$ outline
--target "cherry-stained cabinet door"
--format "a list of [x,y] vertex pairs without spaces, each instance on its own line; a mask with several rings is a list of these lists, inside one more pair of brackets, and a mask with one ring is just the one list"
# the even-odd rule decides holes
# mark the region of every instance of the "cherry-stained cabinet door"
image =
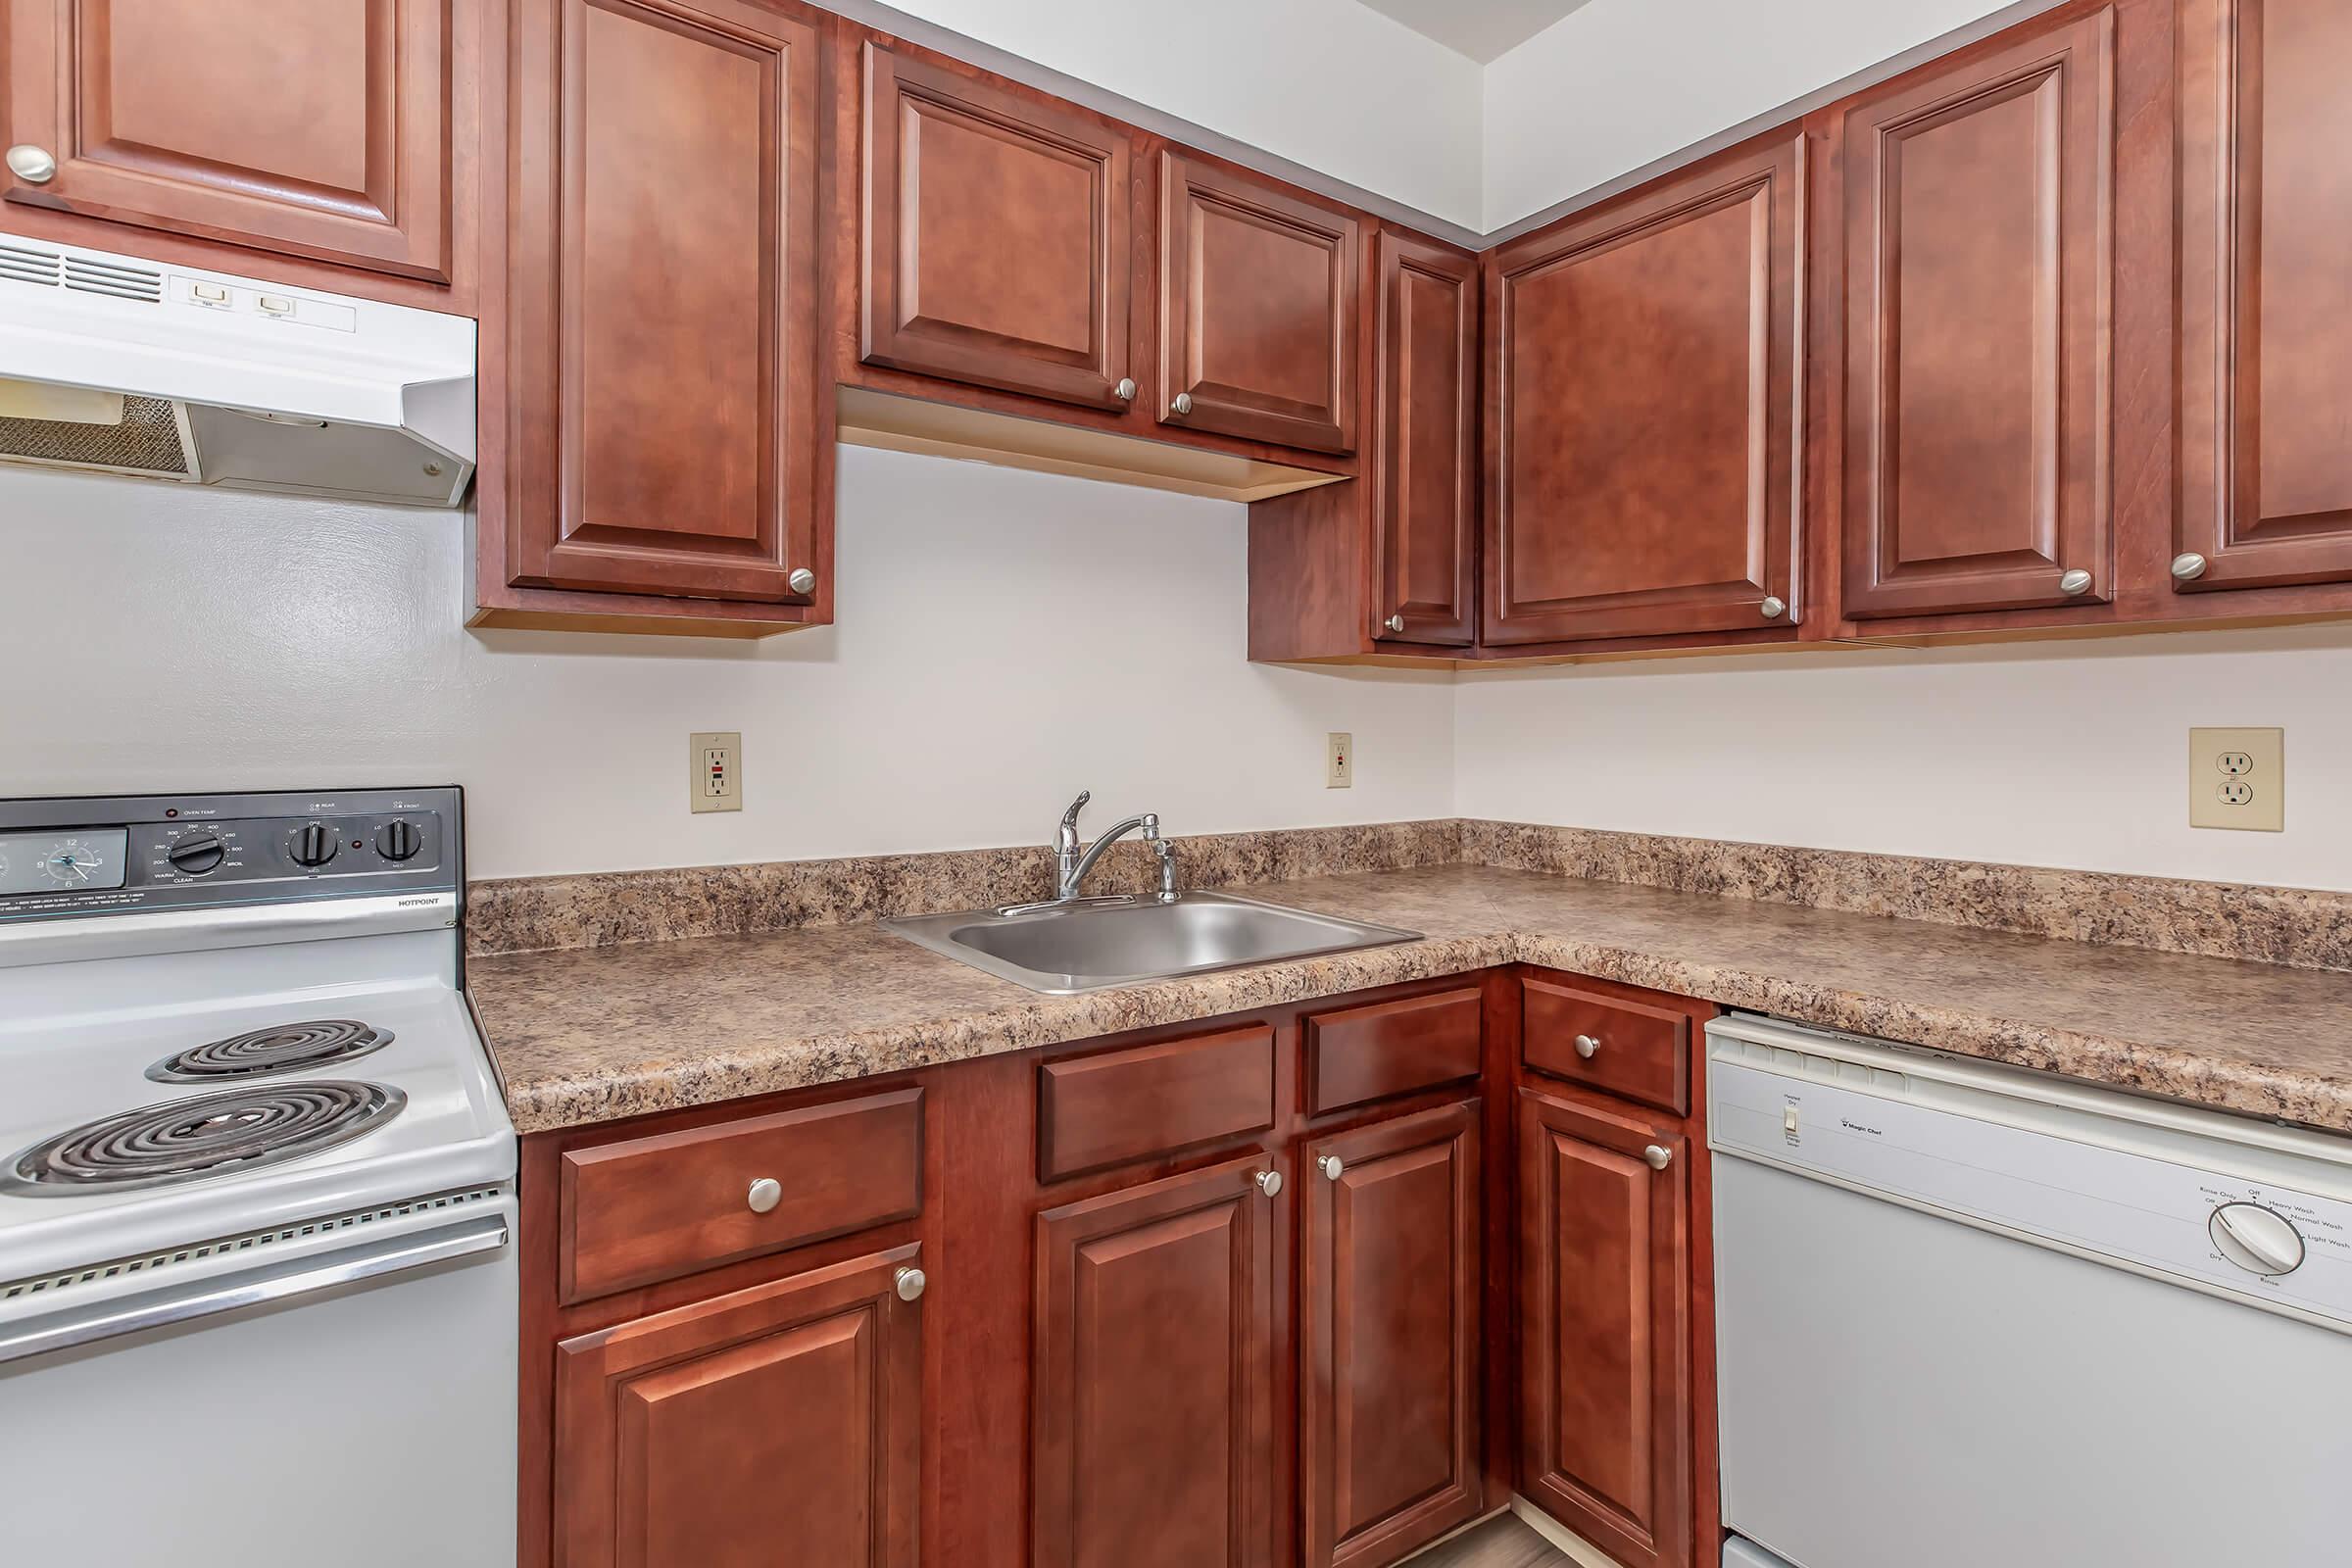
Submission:
[[1380,1568],[1479,1515],[1485,1503],[1479,1457],[1481,1354],[1480,1163],[1476,1101],[1394,1120],[1309,1144],[1301,1169],[1302,1264],[1299,1304],[1302,1348],[1299,1446],[1306,1568]]
[[1159,420],[1173,426],[1319,451],[1346,453],[1355,449],[1361,232],[1357,220],[1218,165],[1164,149],[1160,161]]
[[980,81],[868,42],[864,54],[864,261],[860,354],[870,363],[1103,409],[1127,408],[1137,389],[1128,374],[1131,131],[1068,104]]
[[0,86],[6,144],[22,150],[0,180],[7,201],[443,283],[451,277],[453,9],[466,0],[0,0],[7,76]]
[[514,453],[507,524],[510,582],[521,586],[794,604],[810,603],[815,587],[815,156],[819,35],[807,14],[732,0],[515,0],[510,266]]
[[1375,638],[1429,644],[1468,645],[1474,633],[1479,449],[1477,437],[1479,284],[1476,260],[1464,252],[1385,227],[1375,236],[1373,268],[1378,284],[1371,491],[1379,593]]
[[1520,1491],[1627,1568],[1684,1568],[1692,1561],[1691,1365],[1689,1324],[1692,1239],[1689,1223],[1686,1140],[1670,1129],[1523,1089],[1519,1102],[1520,1300]]
[[1178,1568],[1269,1568],[1273,1560],[1271,1392],[1274,1325],[1272,1251],[1275,1201],[1256,1178],[1274,1167],[1246,1158],[1044,1211],[1036,1219],[1032,1450],[1032,1568],[1126,1568],[1145,1562]]
[[1795,566],[1801,478],[1803,144],[1795,134],[1729,154],[1506,245],[1487,259],[1488,487],[1483,642],[1493,645],[1746,629],[1789,622],[1799,602]]
[[785,1560],[834,1568],[914,1568],[917,1563],[921,1400],[920,1306],[900,1298],[900,1275],[917,1266],[918,1249],[910,1245],[567,1339],[556,1347],[555,1568],[748,1568]]
[[2104,8],[1865,94],[1843,116],[1845,362],[1844,366],[1843,612],[1856,618],[2028,608],[2108,600],[2113,594],[2111,450],[2115,14]]
[[2341,0],[2180,0],[2179,41],[2180,72],[2180,497],[2174,582],[2188,591],[2352,580],[2352,422],[2347,421],[2346,373],[2352,363],[2352,104],[2345,69],[2352,56],[2352,7]]

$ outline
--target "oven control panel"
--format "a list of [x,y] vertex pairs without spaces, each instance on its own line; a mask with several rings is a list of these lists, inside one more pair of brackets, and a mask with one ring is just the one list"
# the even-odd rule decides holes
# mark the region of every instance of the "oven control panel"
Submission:
[[69,798],[0,801],[0,921],[416,892],[448,893],[462,889],[463,838],[460,790],[444,786],[411,790]]

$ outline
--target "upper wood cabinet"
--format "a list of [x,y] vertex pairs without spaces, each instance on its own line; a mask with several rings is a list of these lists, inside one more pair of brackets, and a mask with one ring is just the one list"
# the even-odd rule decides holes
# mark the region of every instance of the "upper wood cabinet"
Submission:
[[1848,617],[1911,615],[2101,601],[2113,595],[2111,408],[2113,366],[2115,16],[2111,7],[2021,30],[2007,41],[1903,76],[1859,98],[1843,115],[1844,248],[1843,604]]
[[1491,645],[1737,630],[1786,623],[1798,600],[1795,561],[1801,480],[1803,145],[1792,132],[1702,164],[1506,245],[1487,259],[1487,485],[1484,643]]
[[2189,591],[2352,580],[2352,433],[2344,413],[2352,382],[2352,94],[2345,91],[2344,65],[2352,56],[2352,9],[2338,0],[2180,0],[2179,36],[2180,111],[2180,494],[2175,582]]
[[1269,1568],[1274,1547],[1272,1363],[1275,1331],[1272,1251],[1274,1201],[1254,1179],[1264,1162],[1245,1158],[1045,1211],[1036,1217],[1032,1454],[1032,1568],[1121,1568],[1144,1561],[1197,1568]]
[[1302,1162],[1300,1311],[1302,1349],[1299,1444],[1306,1568],[1373,1568],[1394,1562],[1482,1512],[1485,1498],[1479,1452],[1482,1367],[1479,1105],[1473,1101],[1309,1143]]
[[1628,1568],[1683,1568],[1693,1560],[1690,1287],[1693,1243],[1690,1221],[1687,1142],[1677,1130],[1523,1089],[1518,1102],[1521,1492]]
[[[1,172],[9,202],[437,282],[452,279],[453,99],[460,73],[453,9],[471,0],[0,0],[5,143],[46,151],[56,172],[42,183]],[[93,234],[79,241],[101,248],[136,245]]]
[[1357,368],[1362,236],[1357,219],[1266,182],[1171,149],[1160,156],[1159,339],[1159,419],[1171,425],[1318,451],[1351,453],[1356,443]]
[[779,1542],[792,1543],[792,1560],[837,1568],[915,1568],[922,1424],[920,1307],[898,1297],[898,1276],[917,1262],[912,1245],[707,1299],[564,1341],[556,1347],[556,1488],[553,1553],[554,1568],[631,1568],[769,1561]]
[[1466,646],[1474,635],[1479,446],[1477,437],[1479,291],[1476,259],[1454,249],[1384,226],[1374,239],[1374,265],[1378,292],[1369,484],[1377,584],[1375,639]]
[[1044,95],[992,83],[867,43],[864,48],[863,253],[860,352],[866,362],[1102,409],[1125,409],[1136,394],[1130,371],[1130,130]]
[[831,456],[814,383],[818,32],[805,13],[728,0],[516,0],[510,215],[510,428],[505,523],[506,582],[516,586],[806,607],[820,595],[830,529],[819,529],[816,466]]

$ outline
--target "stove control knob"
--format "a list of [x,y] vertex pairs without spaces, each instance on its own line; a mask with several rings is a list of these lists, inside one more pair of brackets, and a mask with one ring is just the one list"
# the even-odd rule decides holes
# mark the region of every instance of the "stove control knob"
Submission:
[[379,830],[375,841],[376,849],[383,858],[396,862],[405,861],[415,857],[421,849],[421,833],[415,824],[405,819],[395,819]]
[[2276,1210],[2258,1203],[2240,1201],[2222,1204],[2213,1211],[2208,1228],[2216,1249],[2231,1263],[2251,1273],[2269,1277],[2283,1276],[2296,1270],[2306,1259],[2306,1243],[2292,1223]]
[[296,864],[306,867],[318,867],[333,859],[340,847],[339,835],[327,826],[314,822],[296,830],[289,840],[288,853]]
[[218,834],[209,830],[202,830],[180,838],[170,845],[166,852],[166,858],[174,870],[189,876],[199,876],[209,873],[220,864],[225,855],[224,844]]

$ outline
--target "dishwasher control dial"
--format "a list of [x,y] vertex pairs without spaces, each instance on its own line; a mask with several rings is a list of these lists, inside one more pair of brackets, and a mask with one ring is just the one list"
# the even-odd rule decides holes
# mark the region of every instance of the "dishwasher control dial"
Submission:
[[2219,1205],[2210,1216],[2209,1231],[2217,1250],[2233,1264],[2254,1274],[2275,1277],[2291,1273],[2305,1261],[2307,1244],[2291,1222],[2274,1209],[2255,1202],[2237,1201]]

